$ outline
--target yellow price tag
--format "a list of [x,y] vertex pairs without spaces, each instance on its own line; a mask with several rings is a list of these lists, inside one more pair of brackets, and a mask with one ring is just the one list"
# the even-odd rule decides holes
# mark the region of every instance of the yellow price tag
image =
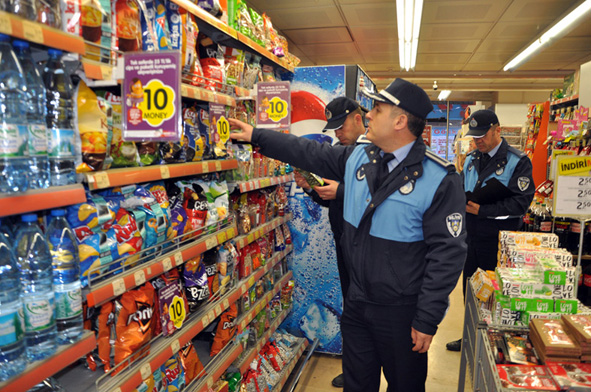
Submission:
[[170,346],[173,352],[174,353],[178,353],[179,350],[180,352],[180,343],[178,339],[175,339],[171,344],[171,346]]
[[224,299],[223,302],[223,306],[226,310],[227,309],[230,307],[229,302],[229,300],[228,299]]
[[215,165],[216,171],[221,171],[222,169],[222,165],[221,161],[215,161]]
[[151,267],[148,267],[147,270],[147,275],[150,276],[152,275],[152,272]]
[[227,233],[228,238],[232,238],[235,237],[235,229],[236,228],[233,227],[229,228],[227,232],[228,234]]
[[123,279],[120,278],[111,283],[113,284],[112,285],[115,297],[116,296],[118,296],[122,294],[126,291],[126,288],[125,283]]
[[175,93],[172,87],[163,83],[160,79],[154,78],[149,81],[144,87],[144,99],[137,105],[143,115],[143,119],[148,123],[150,127],[159,127],[167,120],[173,117],[175,110]]
[[165,271],[170,271],[168,270],[172,269],[172,262],[170,258],[165,258],[167,259],[163,259],[162,262],[164,270]]
[[181,252],[177,252],[174,254],[175,266],[179,266],[179,265],[183,264],[183,257]]
[[228,140],[230,136],[230,126],[228,120],[224,117],[226,116],[221,116],[217,121],[217,132],[220,138],[220,141],[225,144]]
[[6,34],[8,35],[12,35],[12,29],[11,20],[9,16],[5,14],[1,14],[3,15],[0,15],[0,33]]
[[147,379],[152,375],[152,371],[151,366],[149,363],[147,363],[140,368],[140,373],[143,381]]
[[183,298],[179,296],[174,296],[169,308],[169,315],[171,320],[176,328],[179,329],[181,328],[186,317],[185,304]]
[[109,66],[101,66],[101,75],[103,80],[112,80],[113,69]]
[[216,316],[219,316],[222,312],[222,310],[220,305],[219,304],[215,307],[214,312]]
[[254,286],[255,282],[255,277],[253,276],[251,276],[248,281],[248,283],[249,287],[250,287]]
[[214,319],[215,321],[216,316],[214,312],[214,310],[211,310],[208,314],[209,321],[212,322]]
[[248,234],[247,239],[247,243],[252,243],[254,240],[254,235],[255,234],[252,233]]
[[246,320],[243,320],[241,324],[241,330],[244,330],[247,324]]
[[146,280],[145,272],[142,270],[141,270],[134,273],[134,277],[136,286],[142,285]]
[[95,188],[99,189],[108,188],[110,187],[110,183],[108,173],[104,172],[100,172],[95,174],[93,178],[94,178]]
[[245,284],[244,283],[241,287],[241,295],[245,294],[248,290],[248,286]]
[[209,163],[207,162],[202,162],[202,172],[204,173],[208,173],[209,171]]
[[41,26],[37,23],[26,21],[22,21],[24,37],[25,39],[33,42],[42,43],[44,42],[43,32]]
[[204,329],[210,323],[209,316],[208,314],[204,314],[206,315],[202,316],[201,321]]
[[166,165],[161,165],[160,168],[161,173],[161,177],[162,179],[166,179],[170,178],[170,171],[168,166]]
[[217,240],[215,236],[211,236],[206,239],[205,243],[208,250],[214,248],[218,244]]
[[278,122],[283,119],[287,117],[288,113],[288,103],[277,96],[272,98],[269,102],[269,106],[266,111],[270,119],[274,122]]
[[212,388],[213,384],[213,380],[211,376],[206,379],[206,383],[208,387],[208,388]]
[[221,232],[217,234],[218,243],[220,243],[220,244],[225,242],[226,240],[227,242],[227,236],[226,232]]

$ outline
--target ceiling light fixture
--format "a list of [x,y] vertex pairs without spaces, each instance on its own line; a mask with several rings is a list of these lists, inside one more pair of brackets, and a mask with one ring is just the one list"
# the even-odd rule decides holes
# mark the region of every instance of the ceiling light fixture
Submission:
[[525,49],[516,56],[504,66],[503,71],[513,71],[528,60],[531,56],[547,46],[554,40],[565,34],[579,22],[583,19],[587,12],[591,11],[591,0],[586,0],[574,9],[539,37]]
[[423,0],[396,0],[399,47],[399,59],[401,69],[408,71],[415,68],[418,46],[418,42],[423,4]]
[[442,90],[439,95],[438,98],[439,101],[446,101],[450,95],[452,91],[450,90]]

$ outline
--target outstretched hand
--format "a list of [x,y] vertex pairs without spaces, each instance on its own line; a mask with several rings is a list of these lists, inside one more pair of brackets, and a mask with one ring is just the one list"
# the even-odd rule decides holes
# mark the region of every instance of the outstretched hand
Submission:
[[239,132],[230,132],[230,138],[240,141],[251,142],[252,138],[253,128],[251,125],[235,119],[228,119],[231,129],[239,129]]

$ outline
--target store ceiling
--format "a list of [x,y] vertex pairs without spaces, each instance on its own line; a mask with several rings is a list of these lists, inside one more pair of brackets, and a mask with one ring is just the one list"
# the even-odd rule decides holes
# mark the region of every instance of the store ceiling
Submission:
[[562,85],[563,77],[578,69],[580,64],[591,61],[591,16],[586,17],[575,29],[511,73],[501,70],[506,63],[569,10],[580,4],[580,0],[425,0],[424,5],[416,68],[410,72],[400,72],[395,0],[249,0],[249,4],[259,11],[268,13],[275,27],[287,37],[290,51],[302,60],[300,66],[343,64],[359,64],[371,77],[379,89],[385,87],[394,77],[403,77],[417,83],[435,97],[439,93],[432,90],[433,81],[437,80],[439,90],[450,89],[454,91],[450,99],[490,100],[495,91],[549,91]]

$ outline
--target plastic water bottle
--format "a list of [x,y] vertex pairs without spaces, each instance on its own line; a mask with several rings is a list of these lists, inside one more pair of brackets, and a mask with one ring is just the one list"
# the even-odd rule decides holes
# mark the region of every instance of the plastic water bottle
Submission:
[[27,358],[30,362],[48,357],[56,351],[56,333],[54,295],[52,283],[53,278],[51,254],[44,236],[36,222],[37,218],[36,214],[27,214],[22,216],[22,223],[16,235],[14,249],[20,271],[20,276],[24,308],[25,330],[25,339]]
[[47,153],[48,146],[46,122],[46,93],[43,81],[32,57],[29,43],[21,40],[16,40],[12,42],[14,50],[23,70],[27,87],[28,103],[27,117],[28,129],[29,154],[31,164],[30,171],[29,188],[34,189],[45,188],[49,187],[49,167]]
[[7,243],[12,244],[13,242],[13,232],[10,228],[10,226],[6,224],[5,220],[0,219],[0,237],[4,239]]
[[46,237],[52,257],[53,269],[53,285],[55,296],[57,335],[57,344],[69,344],[79,339],[83,331],[82,300],[78,248],[74,234],[66,221],[64,209],[56,209],[51,211],[52,218],[46,232]]
[[21,297],[21,293],[20,278],[16,260],[11,247],[4,237],[0,235],[0,281],[2,285],[0,292],[0,382],[20,373],[25,369],[26,363],[24,335],[23,305]]
[[23,192],[28,189],[29,169],[30,165],[28,147],[28,130],[26,124],[27,101],[26,92],[26,85],[21,66],[12,49],[8,35],[0,34],[0,193],[17,192]]
[[8,0],[7,4],[5,8],[7,12],[15,14],[29,20],[34,21],[37,19],[37,13],[35,4],[35,0]]
[[44,68],[43,79],[46,90],[47,118],[48,140],[49,146],[48,150],[50,173],[50,181],[52,186],[58,186],[76,183],[75,170],[74,149],[73,108],[73,89],[70,77],[61,59],[62,51],[54,49],[48,49],[49,58]]

